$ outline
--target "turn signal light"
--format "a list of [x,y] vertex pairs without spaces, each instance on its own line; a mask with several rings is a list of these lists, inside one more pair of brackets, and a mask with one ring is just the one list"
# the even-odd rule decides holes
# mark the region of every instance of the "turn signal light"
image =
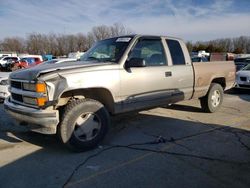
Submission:
[[36,92],[42,93],[46,93],[46,84],[44,83],[37,83],[36,86]]
[[47,101],[47,98],[43,97],[44,98],[37,98],[37,105],[40,106],[44,106]]

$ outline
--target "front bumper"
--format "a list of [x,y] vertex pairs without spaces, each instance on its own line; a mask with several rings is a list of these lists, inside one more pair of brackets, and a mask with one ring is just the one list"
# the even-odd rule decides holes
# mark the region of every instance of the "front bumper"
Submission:
[[18,121],[23,123],[27,123],[27,127],[32,131],[41,133],[46,134],[56,134],[57,126],[59,122],[59,114],[58,110],[50,110],[36,109],[16,104],[10,102],[9,98],[5,99],[4,104],[5,111],[13,117]]
[[248,81],[241,81],[237,80],[235,87],[238,88],[246,89],[250,89],[250,82]]

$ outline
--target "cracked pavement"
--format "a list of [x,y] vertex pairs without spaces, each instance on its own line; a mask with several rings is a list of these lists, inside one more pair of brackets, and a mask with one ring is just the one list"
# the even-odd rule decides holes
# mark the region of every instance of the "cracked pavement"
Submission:
[[198,101],[186,101],[170,106],[157,108],[144,111],[117,116],[112,118],[112,125],[109,133],[101,145],[94,150],[82,153],[73,153],[64,148],[54,136],[43,135],[30,132],[19,126],[3,111],[2,105],[0,105],[1,116],[0,121],[0,187],[97,187],[189,187],[227,187],[250,188],[250,98],[249,91],[238,91],[225,94],[224,102],[220,110],[213,114],[209,114],[201,112]]

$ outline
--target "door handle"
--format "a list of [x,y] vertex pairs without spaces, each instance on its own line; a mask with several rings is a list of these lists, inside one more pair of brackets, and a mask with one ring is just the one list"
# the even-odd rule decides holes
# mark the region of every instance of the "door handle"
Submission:
[[165,72],[165,77],[171,77],[172,76],[172,72],[170,70],[169,72]]

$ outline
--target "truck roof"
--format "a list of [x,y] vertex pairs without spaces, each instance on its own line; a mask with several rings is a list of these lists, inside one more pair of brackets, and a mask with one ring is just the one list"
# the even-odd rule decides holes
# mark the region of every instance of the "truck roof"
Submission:
[[111,37],[111,38],[124,37],[132,37],[130,38],[139,37],[147,37],[151,38],[158,37],[156,38],[160,37],[164,37],[170,39],[179,40],[183,40],[181,38],[168,36],[160,35],[153,35],[139,34],[132,34],[130,35],[123,35],[115,37]]

